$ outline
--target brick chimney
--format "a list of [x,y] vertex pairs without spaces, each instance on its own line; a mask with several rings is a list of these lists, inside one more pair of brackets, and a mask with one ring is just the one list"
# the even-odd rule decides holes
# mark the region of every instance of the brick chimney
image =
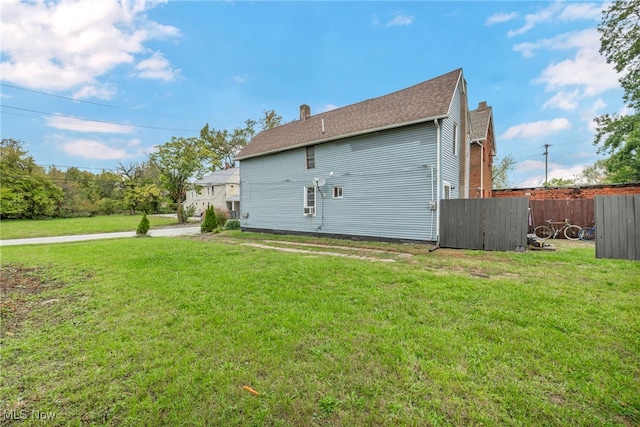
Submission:
[[300,120],[305,120],[306,118],[311,116],[311,113],[310,106],[306,105],[307,104],[302,104],[300,107]]
[[486,111],[488,109],[487,102],[485,101],[483,101],[479,103],[477,111]]

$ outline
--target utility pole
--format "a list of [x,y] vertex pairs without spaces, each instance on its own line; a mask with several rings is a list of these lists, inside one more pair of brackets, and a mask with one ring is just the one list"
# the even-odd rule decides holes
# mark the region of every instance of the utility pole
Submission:
[[548,147],[551,145],[547,144],[544,144],[545,151],[543,154],[545,157],[545,178],[544,187],[547,187],[548,179]]

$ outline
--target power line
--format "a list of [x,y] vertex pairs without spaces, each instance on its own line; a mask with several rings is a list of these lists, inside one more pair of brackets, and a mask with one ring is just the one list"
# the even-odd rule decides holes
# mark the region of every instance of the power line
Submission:
[[76,99],[59,95],[34,90],[20,87],[4,83],[0,83],[0,86],[10,87],[11,88],[30,92],[39,94],[58,98],[68,100],[75,102],[88,104],[110,108],[123,110],[127,111],[138,112],[148,114],[170,117],[169,115],[141,110],[117,106],[101,103]]
[[[92,119],[88,119],[71,116],[66,115],[58,113],[52,113],[29,109],[10,106],[3,104],[2,107],[22,111],[53,116],[66,118],[83,121],[88,121],[128,127],[133,127],[138,128],[158,130],[178,131],[193,132],[200,132],[200,130],[191,129],[171,128],[156,127],[150,126],[130,124],[113,122],[102,120]],[[80,125],[92,127],[90,124],[84,124]],[[95,127],[100,127],[98,126],[92,126]]]

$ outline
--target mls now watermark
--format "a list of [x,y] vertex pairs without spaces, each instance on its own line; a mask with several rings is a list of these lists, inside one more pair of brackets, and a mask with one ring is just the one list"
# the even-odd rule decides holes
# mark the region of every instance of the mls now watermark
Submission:
[[56,416],[56,412],[51,412],[36,410],[5,410],[3,416],[4,414],[4,419],[16,421],[32,420],[49,421],[53,421]]

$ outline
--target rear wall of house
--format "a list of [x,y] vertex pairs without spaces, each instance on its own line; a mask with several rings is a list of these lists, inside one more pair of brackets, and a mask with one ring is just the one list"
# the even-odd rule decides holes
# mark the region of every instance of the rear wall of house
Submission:
[[[305,148],[240,161],[242,222],[243,228],[300,232],[433,241],[437,235],[435,211],[430,208],[430,202],[436,199],[436,130],[432,122],[323,144],[315,145],[315,169],[305,169]],[[303,211],[305,186],[313,186],[313,178],[323,178],[326,183],[316,193],[316,216],[304,215]],[[334,198],[334,187],[342,187],[342,198]]]

